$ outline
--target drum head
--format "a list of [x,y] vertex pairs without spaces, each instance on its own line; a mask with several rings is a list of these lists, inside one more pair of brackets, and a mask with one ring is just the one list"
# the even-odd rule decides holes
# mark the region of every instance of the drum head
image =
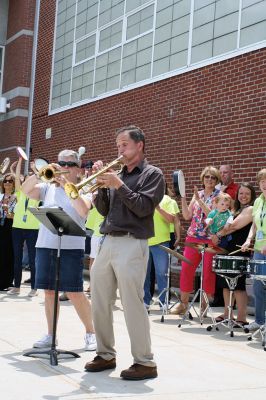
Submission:
[[6,157],[3,161],[1,165],[1,169],[0,173],[3,174],[5,173],[10,163],[10,158],[8,157]]
[[22,157],[26,162],[28,159],[27,154],[25,152],[21,147],[17,147],[16,150],[19,156],[20,157]]
[[173,183],[175,192],[177,196],[185,197],[185,182],[184,175],[182,171],[183,170],[177,170],[173,172]]
[[43,158],[38,158],[34,160],[35,166],[37,170],[38,171],[42,170],[41,169],[49,164],[47,160]]

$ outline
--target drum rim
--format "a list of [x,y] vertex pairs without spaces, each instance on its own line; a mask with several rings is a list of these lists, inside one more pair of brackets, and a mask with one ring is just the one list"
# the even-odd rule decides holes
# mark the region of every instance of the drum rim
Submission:
[[252,279],[259,280],[266,280],[266,275],[258,275],[251,274],[248,276]]
[[214,258],[217,259],[215,258],[219,259],[219,258],[223,259],[240,260],[251,260],[247,257],[240,256],[236,256],[220,255],[215,255]]
[[241,270],[243,271],[239,270],[229,270],[221,269],[219,270],[213,269],[213,271],[219,274],[219,272],[222,273],[229,273],[234,274],[243,273],[243,274],[247,271]]
[[257,264],[266,265],[266,260],[250,260],[250,264]]

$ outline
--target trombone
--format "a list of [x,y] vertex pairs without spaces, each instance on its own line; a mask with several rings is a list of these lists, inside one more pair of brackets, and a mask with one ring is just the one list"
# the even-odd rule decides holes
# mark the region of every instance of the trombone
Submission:
[[97,183],[91,184],[96,178],[105,173],[110,169],[117,166],[120,168],[116,170],[116,174],[119,174],[122,170],[123,166],[123,162],[122,160],[123,156],[122,155],[118,157],[118,158],[106,165],[94,174],[77,184],[74,184],[69,182],[64,185],[64,189],[68,197],[72,198],[70,199],[75,199],[79,197],[79,190],[84,187],[88,185],[88,190],[87,188],[86,192],[90,192],[92,193],[102,186],[101,184]]

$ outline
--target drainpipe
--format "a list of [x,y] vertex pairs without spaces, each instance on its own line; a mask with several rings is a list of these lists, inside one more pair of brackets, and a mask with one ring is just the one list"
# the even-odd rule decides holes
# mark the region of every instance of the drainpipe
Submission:
[[24,174],[27,174],[29,169],[30,149],[31,142],[32,126],[33,103],[34,99],[35,76],[37,52],[38,33],[39,25],[40,4],[40,0],[36,0],[35,18],[34,25],[33,46],[32,53],[31,76],[30,84],[29,105],[28,122],[27,126],[26,147],[26,153],[28,157],[28,161],[25,162]]

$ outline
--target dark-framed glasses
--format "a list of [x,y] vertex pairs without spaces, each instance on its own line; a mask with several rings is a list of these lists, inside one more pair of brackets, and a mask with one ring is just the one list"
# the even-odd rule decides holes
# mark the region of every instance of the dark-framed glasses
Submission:
[[72,161],[58,161],[59,166],[64,167],[79,167],[79,166],[76,162]]
[[204,178],[207,179],[216,180],[217,178],[215,176],[209,175],[205,175]]
[[8,179],[4,179],[3,182],[4,183],[12,183],[15,181],[11,179],[12,180]]

